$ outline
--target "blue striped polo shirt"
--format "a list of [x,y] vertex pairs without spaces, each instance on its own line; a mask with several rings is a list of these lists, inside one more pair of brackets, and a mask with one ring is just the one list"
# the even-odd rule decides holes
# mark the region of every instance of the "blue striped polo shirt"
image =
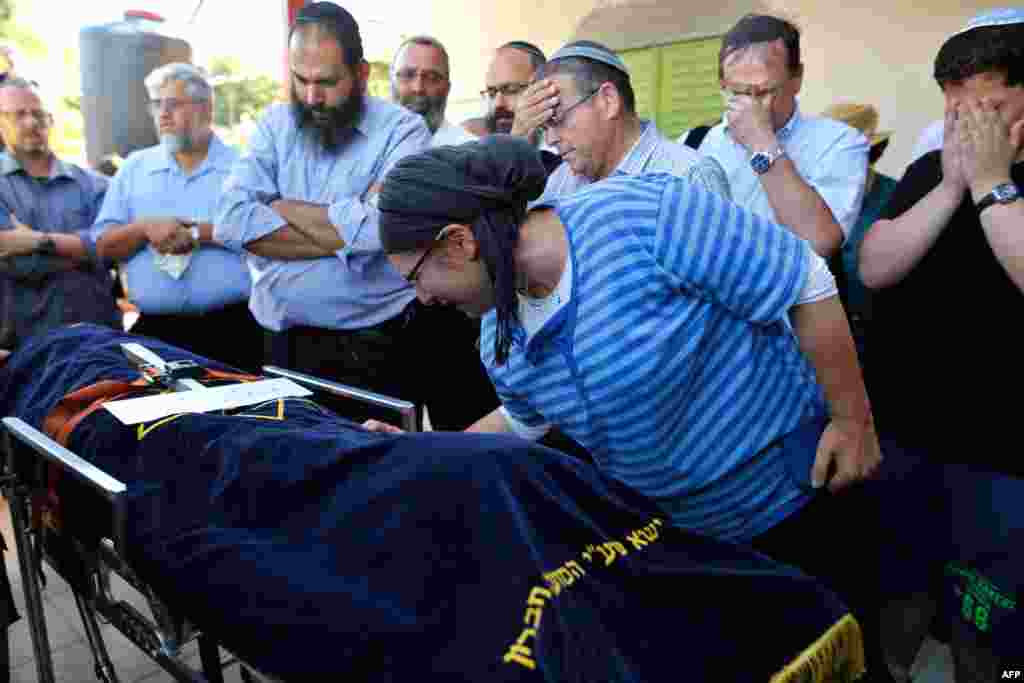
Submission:
[[509,414],[526,425],[556,424],[590,451],[601,470],[657,502],[677,526],[726,540],[747,541],[771,527],[810,499],[787,467],[779,439],[826,413],[823,393],[785,318],[807,280],[812,253],[808,243],[787,230],[683,179],[666,174],[636,176],[616,175],[551,203],[566,228],[572,262],[572,285],[569,303],[530,338],[518,327],[507,363],[494,364],[495,313],[486,314],[482,322],[481,357]]

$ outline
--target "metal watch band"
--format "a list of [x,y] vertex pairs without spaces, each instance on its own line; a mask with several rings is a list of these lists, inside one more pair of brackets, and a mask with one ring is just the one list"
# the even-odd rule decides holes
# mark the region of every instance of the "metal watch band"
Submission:
[[1022,198],[1019,189],[1013,183],[1005,183],[995,187],[980,200],[975,205],[976,213],[980,215],[984,210],[995,204],[1009,204]]

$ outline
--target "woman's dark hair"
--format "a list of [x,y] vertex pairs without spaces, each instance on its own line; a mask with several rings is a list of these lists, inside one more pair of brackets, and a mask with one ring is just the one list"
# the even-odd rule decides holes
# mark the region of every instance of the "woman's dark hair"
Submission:
[[525,139],[508,135],[494,135],[458,146],[442,146],[402,159],[386,176],[379,197],[381,243],[386,254],[417,250],[429,246],[449,224],[468,224],[480,246],[480,253],[494,287],[497,330],[494,353],[496,363],[503,364],[507,359],[512,340],[512,324],[517,321],[516,276],[513,258],[528,201],[539,196],[545,185],[547,173],[538,151]]
[[934,77],[940,88],[945,88],[948,84],[961,82],[979,74],[994,72],[1005,73],[1007,86],[1018,86],[1024,84],[1024,23],[1011,25],[978,27],[952,37],[943,44],[936,57],[934,65]]

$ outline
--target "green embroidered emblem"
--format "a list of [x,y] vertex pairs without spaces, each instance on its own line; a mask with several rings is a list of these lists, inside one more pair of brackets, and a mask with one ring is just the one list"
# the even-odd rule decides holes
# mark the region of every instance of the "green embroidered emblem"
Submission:
[[947,564],[945,572],[947,576],[959,577],[963,580],[955,589],[957,595],[961,600],[960,615],[966,621],[972,624],[980,631],[987,633],[991,632],[996,616],[1003,613],[1015,611],[1017,606],[1016,597],[1012,594],[1005,593],[984,576],[960,563],[952,562]]

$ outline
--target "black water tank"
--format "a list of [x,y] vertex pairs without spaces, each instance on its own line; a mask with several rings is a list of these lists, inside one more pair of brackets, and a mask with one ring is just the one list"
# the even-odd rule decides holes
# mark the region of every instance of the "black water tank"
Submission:
[[86,150],[89,164],[94,167],[105,155],[116,154],[124,157],[133,151],[156,144],[158,140],[148,108],[148,98],[143,79],[158,66],[173,62],[191,62],[192,52],[188,43],[161,30],[163,21],[160,16],[144,11],[126,11],[123,21],[82,28],[80,32],[82,102],[81,107],[85,123]]

